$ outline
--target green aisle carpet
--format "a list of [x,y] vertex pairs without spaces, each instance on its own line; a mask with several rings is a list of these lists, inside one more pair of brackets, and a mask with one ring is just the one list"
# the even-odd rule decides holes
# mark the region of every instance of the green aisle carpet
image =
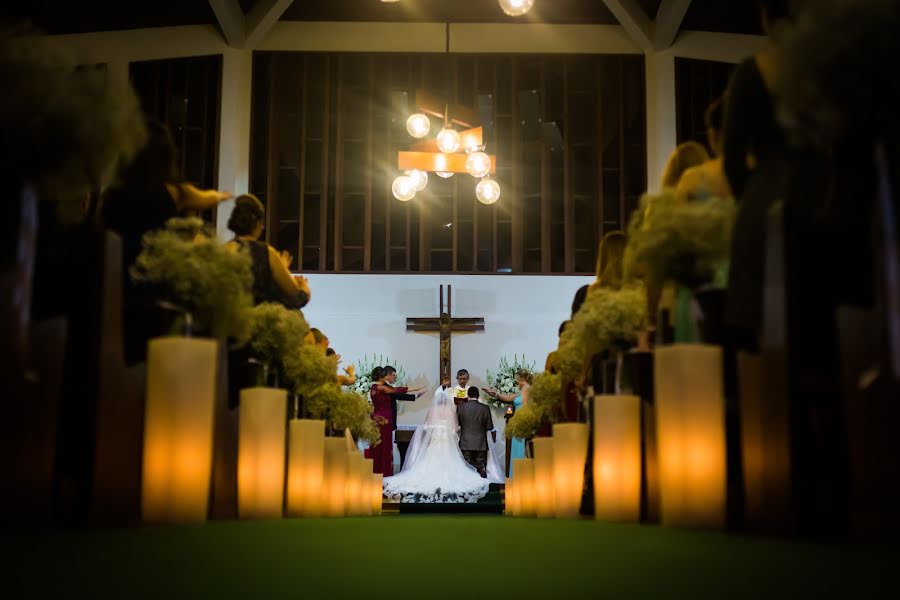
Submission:
[[814,544],[646,526],[602,524],[590,521],[545,521],[486,516],[388,516],[370,519],[300,520],[241,522],[213,522],[200,526],[161,527],[127,530],[4,535],[3,541],[4,598],[44,597],[181,598],[410,598],[592,598],[884,598],[878,590],[895,588],[900,556],[895,549],[869,546]]

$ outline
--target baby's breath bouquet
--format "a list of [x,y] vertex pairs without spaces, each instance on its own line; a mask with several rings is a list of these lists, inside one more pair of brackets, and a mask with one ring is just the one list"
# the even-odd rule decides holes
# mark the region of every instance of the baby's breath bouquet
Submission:
[[554,363],[557,371],[570,381],[579,381],[589,360],[593,355],[605,351],[619,352],[626,349],[634,344],[645,324],[647,311],[646,294],[641,286],[627,286],[620,289],[600,288],[590,291],[584,303],[563,333]]
[[281,374],[285,373],[283,359],[299,352],[299,348],[304,345],[304,338],[310,329],[300,311],[288,309],[279,303],[262,303],[250,309],[251,319],[251,331],[249,347],[255,356],[263,365],[263,379],[274,368]]
[[143,239],[143,249],[129,272],[135,281],[160,285],[169,300],[184,312],[174,325],[174,331],[182,331],[189,315],[196,330],[216,338],[231,338],[241,343],[247,340],[251,332],[252,276],[250,258],[242,253],[231,252],[213,236],[202,235],[203,221],[192,219],[169,219],[165,229],[146,234]]
[[544,414],[543,410],[540,406],[529,403],[519,408],[507,424],[505,430],[506,437],[510,439],[514,438],[527,439],[533,437],[543,422],[544,418]]
[[[535,362],[527,363],[524,353],[521,358],[516,354],[511,362],[505,357],[501,357],[498,367],[496,371],[487,370],[486,375],[486,379],[488,386],[504,394],[516,393],[518,389],[516,382],[516,372],[523,370],[533,373],[535,369]],[[504,407],[508,404],[488,397],[487,402],[489,405],[497,407]]]
[[366,354],[363,359],[359,359],[354,363],[356,366],[356,381],[352,386],[348,386],[349,390],[367,399],[371,403],[371,398],[369,394],[372,384],[372,372],[376,367],[389,365],[397,369],[397,377],[395,382],[396,386],[401,386],[405,385],[406,379],[406,374],[403,368],[390,358],[379,355],[374,355],[370,360]]
[[307,411],[311,417],[325,420],[333,430],[340,431],[349,428],[354,437],[368,441],[372,445],[376,445],[380,440],[380,433],[371,417],[372,408],[364,399],[354,392],[342,390],[336,385],[332,383],[322,385],[308,390],[305,396]]
[[676,197],[670,190],[657,195],[645,195],[641,200],[641,206],[632,215],[628,230],[628,241],[624,258],[626,278],[630,279],[640,275],[646,276],[649,281],[659,283],[670,279],[692,289],[712,280],[716,271],[728,257],[732,230],[736,214],[734,199],[712,197],[703,201],[687,202]]

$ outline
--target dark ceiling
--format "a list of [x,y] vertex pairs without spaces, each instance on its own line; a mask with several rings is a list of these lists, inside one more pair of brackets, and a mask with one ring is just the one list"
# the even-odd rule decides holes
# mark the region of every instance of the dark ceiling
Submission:
[[[295,0],[282,16],[283,20],[308,21],[501,22],[592,23],[611,24],[618,22],[601,0],[536,0],[534,8],[525,17],[513,18],[503,13],[495,0],[403,0],[393,3],[384,3],[377,0]],[[207,0],[149,0],[115,3],[104,0],[25,0],[16,2],[5,2],[0,11],[0,18],[6,22],[27,21],[42,30],[52,34],[159,27],[177,25],[216,24],[215,16]],[[760,33],[755,0],[693,0],[684,20],[682,29],[739,33]],[[655,18],[661,0],[637,0],[651,19]],[[257,0],[238,0],[246,14]]]

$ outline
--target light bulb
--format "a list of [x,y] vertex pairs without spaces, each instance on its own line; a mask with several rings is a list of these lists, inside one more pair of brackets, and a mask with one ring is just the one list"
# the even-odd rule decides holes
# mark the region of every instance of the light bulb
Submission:
[[399,201],[407,201],[413,198],[416,193],[416,186],[414,180],[408,176],[404,175],[396,177],[392,184],[392,193]]
[[499,0],[499,4],[501,8],[507,15],[514,16],[521,16],[528,12],[533,6],[535,0]]
[[459,134],[456,130],[449,128],[444,128],[437,134],[437,145],[441,152],[446,153],[456,153],[460,146],[460,138]]
[[468,155],[465,166],[468,173],[474,177],[479,178],[485,177],[490,172],[491,162],[490,156],[483,152],[474,152]]
[[499,198],[501,190],[499,185],[494,179],[483,179],[476,187],[476,197],[481,203],[489,205],[495,203]]
[[435,173],[441,177],[445,179],[452,177],[455,174],[452,172],[439,171]]
[[411,114],[407,120],[406,125],[407,130],[410,135],[415,138],[421,138],[427,135],[430,129],[430,120],[427,115],[420,113]]
[[407,171],[406,174],[409,178],[413,180],[415,187],[416,191],[420,191],[425,188],[428,182],[428,176],[427,172],[420,170],[412,169],[414,170]]

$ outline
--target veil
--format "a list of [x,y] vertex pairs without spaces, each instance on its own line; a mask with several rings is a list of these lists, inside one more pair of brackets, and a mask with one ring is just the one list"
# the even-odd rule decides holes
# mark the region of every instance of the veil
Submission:
[[[427,413],[423,425],[417,428],[410,442],[401,472],[410,470],[422,456],[428,447],[428,442],[433,429],[446,429],[454,434],[458,433],[459,427],[455,407],[445,390],[439,387],[435,393],[432,404]],[[460,450],[460,458],[463,458]]]

